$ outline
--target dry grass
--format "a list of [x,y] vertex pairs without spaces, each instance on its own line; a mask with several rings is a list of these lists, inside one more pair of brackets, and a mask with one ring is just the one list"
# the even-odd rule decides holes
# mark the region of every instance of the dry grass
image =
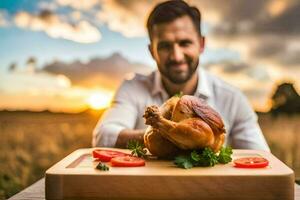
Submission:
[[90,147],[92,137],[91,133],[99,117],[100,113],[62,114],[56,114],[45,112],[41,113],[21,112],[0,112],[0,187],[0,199],[7,198],[39,179],[43,176],[46,169],[76,149]]
[[290,116],[286,115],[282,115],[275,117],[273,117],[267,114],[260,114],[259,117],[259,122],[265,136],[273,154],[289,166],[295,171],[296,179],[300,179],[300,115],[296,115]]
[[[21,112],[0,112],[0,199],[6,198],[14,194],[42,177],[46,169],[76,149],[91,146],[91,133],[101,113],[62,114],[56,114],[45,112],[41,113]],[[259,121],[273,153],[284,162],[295,170],[297,177],[300,177],[300,132],[300,116],[280,116],[274,119],[269,115],[259,115]]]

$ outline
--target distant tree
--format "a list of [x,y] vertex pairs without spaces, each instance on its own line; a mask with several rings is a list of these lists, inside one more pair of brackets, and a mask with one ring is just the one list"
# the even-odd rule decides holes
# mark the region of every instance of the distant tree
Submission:
[[271,98],[272,98],[272,106],[271,113],[276,114],[283,113],[290,114],[294,114],[299,113],[300,115],[300,97],[295,88],[293,84],[294,83],[283,83],[279,85],[274,93]]
[[28,59],[26,63],[26,67],[28,72],[35,72],[36,68],[36,63],[37,63],[36,59],[37,58],[32,57],[28,58]]
[[10,72],[15,71],[17,67],[17,64],[14,62],[10,64],[8,70]]

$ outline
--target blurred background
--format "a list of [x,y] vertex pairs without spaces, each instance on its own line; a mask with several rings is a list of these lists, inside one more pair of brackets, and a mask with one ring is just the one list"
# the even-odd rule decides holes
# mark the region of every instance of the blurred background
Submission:
[[[109,104],[116,89],[124,78],[132,78],[135,73],[150,73],[156,67],[147,49],[149,41],[146,34],[145,23],[149,12],[158,1],[141,0],[30,0],[0,0],[0,7],[0,199],[6,199],[44,176],[46,169],[76,149],[91,146],[92,131],[103,111]],[[202,67],[240,88],[247,96],[258,114],[261,127],[273,154],[293,169],[298,180],[300,176],[300,77],[300,2],[296,0],[232,0],[224,2],[224,0],[190,0],[189,3],[198,7],[202,12],[202,31],[206,38],[206,49],[200,59]]]

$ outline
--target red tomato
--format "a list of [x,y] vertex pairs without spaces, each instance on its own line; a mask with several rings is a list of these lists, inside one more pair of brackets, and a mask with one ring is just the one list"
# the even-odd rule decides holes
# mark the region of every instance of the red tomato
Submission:
[[242,168],[262,168],[268,166],[269,162],[267,159],[260,157],[246,157],[242,158],[236,159],[234,161],[235,167]]
[[131,154],[127,154],[122,152],[111,150],[105,150],[97,149],[92,152],[94,158],[98,159],[103,162],[108,162],[113,158],[119,156],[127,156]]
[[123,167],[134,167],[143,166],[145,165],[145,161],[141,158],[133,156],[117,156],[119,157],[115,157],[111,159],[111,162],[112,166]]

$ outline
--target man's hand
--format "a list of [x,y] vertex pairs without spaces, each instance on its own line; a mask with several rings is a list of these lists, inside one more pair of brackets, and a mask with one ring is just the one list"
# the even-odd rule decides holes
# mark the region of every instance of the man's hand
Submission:
[[135,140],[142,144],[144,143],[144,136],[146,129],[132,130],[134,129],[125,129],[121,131],[118,137],[115,147],[118,148],[127,148],[127,145],[128,141],[133,140]]

